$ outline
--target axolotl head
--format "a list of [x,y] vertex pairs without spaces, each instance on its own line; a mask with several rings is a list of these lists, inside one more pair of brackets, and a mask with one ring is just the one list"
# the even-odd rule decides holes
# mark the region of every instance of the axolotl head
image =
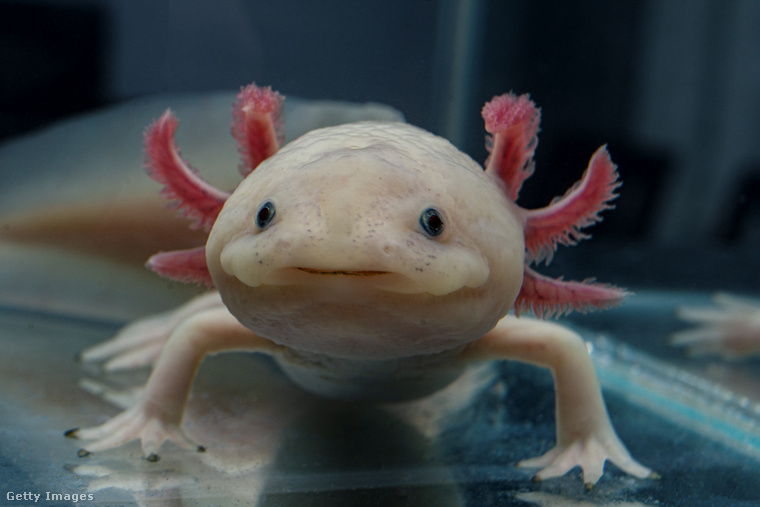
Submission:
[[384,359],[442,352],[473,341],[487,332],[508,312],[522,286],[525,249],[523,223],[517,209],[489,173],[446,140],[408,124],[362,122],[313,131],[292,142],[257,166],[228,198],[211,231],[206,247],[206,260],[212,279],[229,310],[247,327],[276,342],[295,349],[357,359]]
[[564,195],[543,208],[528,211],[515,204],[522,184],[533,172],[540,112],[527,95],[505,94],[494,98],[482,108],[490,153],[484,169],[445,140],[416,127],[400,123],[361,122],[315,130],[279,149],[283,141],[281,94],[252,84],[242,89],[233,108],[232,131],[243,159],[241,169],[246,178],[231,195],[204,182],[181,157],[173,137],[179,122],[169,110],[146,130],[147,169],[152,178],[165,185],[162,195],[175,201],[180,211],[210,233],[206,247],[155,254],[147,265],[167,278],[216,286],[231,313],[254,332],[294,350],[345,358],[381,360],[453,351],[487,333],[513,306],[516,313],[529,310],[544,317],[569,311],[601,308],[621,302],[626,292],[611,286],[543,277],[529,265],[550,261],[558,245],[571,245],[589,236],[580,230],[601,220],[599,214],[610,207],[620,181],[605,147],[598,148],[581,180]]

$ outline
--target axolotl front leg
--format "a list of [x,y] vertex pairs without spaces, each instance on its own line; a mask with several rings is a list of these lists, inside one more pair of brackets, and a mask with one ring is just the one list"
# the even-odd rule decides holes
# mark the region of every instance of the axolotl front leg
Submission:
[[589,487],[593,486],[603,474],[604,464],[608,459],[624,471],[638,478],[657,478],[657,473],[635,461],[614,431],[602,397],[600,388],[588,350],[580,337],[568,328],[549,322],[507,316],[490,332],[466,348],[462,357],[466,360],[485,360],[510,359],[550,368],[554,378],[556,401],[556,446],[542,456],[521,461],[519,467],[541,467],[534,480],[543,480],[563,475],[575,466],[582,467],[584,483]]
[[243,327],[223,306],[215,306],[201,311],[183,321],[174,329],[159,356],[152,373],[137,403],[133,406],[100,426],[67,431],[67,436],[91,440],[79,454],[83,455],[116,447],[135,439],[140,439],[143,453],[151,462],[158,459],[157,451],[163,442],[168,439],[183,447],[200,451],[205,450],[190,439],[181,428],[185,406],[196,370],[205,356],[221,352],[240,351],[253,351],[272,354],[280,353],[281,347]]

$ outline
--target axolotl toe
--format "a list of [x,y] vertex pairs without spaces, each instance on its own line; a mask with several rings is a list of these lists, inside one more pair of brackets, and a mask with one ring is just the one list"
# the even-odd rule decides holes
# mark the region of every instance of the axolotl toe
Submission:
[[600,220],[599,213],[609,207],[620,181],[604,146],[594,154],[582,179],[562,197],[543,209],[527,210],[515,204],[522,182],[532,174],[540,112],[526,95],[507,94],[493,99],[483,108],[490,154],[485,169],[444,139],[408,124],[364,122],[315,130],[279,149],[282,142],[281,96],[272,90],[251,85],[242,90],[234,106],[232,132],[239,144],[244,179],[231,195],[203,181],[181,157],[173,139],[177,121],[169,110],[146,131],[147,166],[151,177],[165,185],[163,192],[197,226],[210,231],[205,247],[156,254],[147,265],[170,279],[202,283],[216,288],[174,312],[134,323],[110,342],[84,352],[84,360],[112,359],[106,365],[115,368],[153,364],[154,368],[139,403],[103,425],[71,432],[88,441],[87,452],[101,451],[140,438],[145,456],[154,457],[165,438],[192,449],[198,447],[181,429],[184,407],[195,372],[205,354],[244,350],[271,354],[295,384],[325,397],[393,401],[425,396],[451,383],[472,361],[511,359],[548,367],[556,378],[557,446],[542,457],[523,461],[519,465],[542,468],[535,479],[555,478],[580,465],[586,485],[597,483],[607,459],[637,478],[652,477],[653,472],[633,459],[612,428],[588,352],[579,335],[557,324],[518,316],[528,310],[544,317],[569,311],[601,308],[619,303],[626,291],[608,285],[547,279],[529,266],[550,258],[559,244],[571,245],[586,237],[580,230]]

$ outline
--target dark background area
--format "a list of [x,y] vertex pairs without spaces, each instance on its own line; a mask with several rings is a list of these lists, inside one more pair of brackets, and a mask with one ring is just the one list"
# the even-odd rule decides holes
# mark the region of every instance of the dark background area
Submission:
[[[298,97],[385,102],[403,111],[409,121],[446,137],[481,163],[486,157],[480,107],[493,96],[510,90],[529,94],[543,110],[536,173],[526,184],[518,203],[527,208],[543,207],[577,181],[596,147],[607,144],[624,182],[616,207],[594,231],[594,248],[613,248],[609,263],[631,255],[645,260],[623,262],[633,280],[661,281],[671,275],[682,284],[699,286],[717,259],[728,259],[726,285],[749,291],[760,282],[754,252],[760,244],[760,36],[760,3],[749,0],[554,1],[550,0],[392,0],[377,2],[287,0],[275,1],[234,0],[30,1],[0,1],[0,141],[13,138],[70,115],[155,93],[233,90],[253,81]],[[561,252],[571,264],[585,263],[589,251],[585,246]],[[643,264],[662,264],[652,273]],[[724,281],[709,274],[712,286]]]

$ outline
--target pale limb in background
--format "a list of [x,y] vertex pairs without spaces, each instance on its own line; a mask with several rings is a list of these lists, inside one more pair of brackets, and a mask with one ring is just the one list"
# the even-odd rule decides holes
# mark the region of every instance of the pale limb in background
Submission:
[[760,301],[730,295],[723,293],[718,293],[712,298],[716,306],[708,307],[682,307],[677,309],[677,316],[683,320],[697,325],[697,327],[674,333],[670,342],[677,346],[686,347],[690,354],[697,356],[708,355],[719,355],[727,359],[740,359],[760,354]]

